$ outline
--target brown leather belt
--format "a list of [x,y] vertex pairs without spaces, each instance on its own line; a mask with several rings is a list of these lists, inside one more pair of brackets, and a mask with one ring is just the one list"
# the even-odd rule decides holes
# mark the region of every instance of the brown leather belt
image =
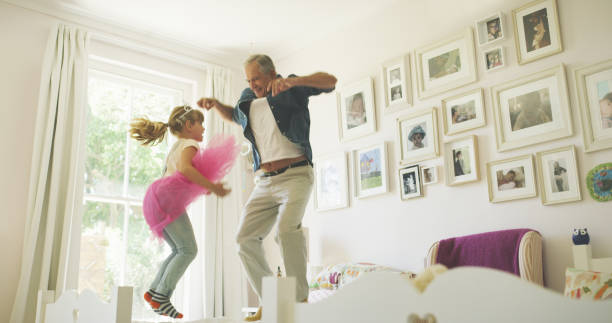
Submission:
[[263,177],[268,177],[278,175],[283,173],[290,168],[292,168],[310,165],[312,164],[307,160],[303,160],[291,164],[285,167],[283,167],[274,171],[269,172],[265,172],[260,176]]

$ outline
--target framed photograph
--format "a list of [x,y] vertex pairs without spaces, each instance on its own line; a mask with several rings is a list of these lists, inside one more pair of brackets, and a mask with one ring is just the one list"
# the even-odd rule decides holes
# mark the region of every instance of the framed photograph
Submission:
[[561,40],[560,30],[556,0],[536,0],[512,11],[512,15],[514,24],[514,31],[518,62],[520,64],[528,63],[563,51]]
[[383,143],[353,151],[353,166],[354,172],[355,194],[356,198],[361,198],[381,194],[388,192],[388,176],[386,152],[386,145]]
[[612,59],[581,68],[575,70],[576,90],[582,123],[583,135],[586,153],[605,149],[612,148]]
[[471,136],[467,137],[445,143],[444,147],[445,165],[445,174],[446,184],[450,186],[479,181],[479,175],[478,150],[476,136]]
[[433,108],[396,118],[397,132],[397,137],[400,165],[403,165],[432,158],[439,155],[438,146],[436,109]]
[[410,59],[408,54],[387,61],[382,64],[382,78],[384,86],[385,100],[385,113],[396,111],[398,108],[412,104],[412,86],[410,80]]
[[437,174],[437,168],[434,164],[433,166],[421,166],[422,180],[423,185],[427,185],[437,183],[438,179]]
[[487,174],[489,197],[489,201],[494,203],[512,200],[534,197],[537,195],[534,170],[533,159],[532,155],[525,155],[516,157],[487,163]]
[[538,170],[538,181],[540,189],[542,202],[545,205],[571,202],[581,200],[581,195],[576,156],[575,147],[571,145],[568,146],[536,153],[536,158]]
[[368,77],[364,79],[346,86],[337,94],[337,98],[339,129],[340,142],[354,139],[372,133],[376,131],[375,110],[375,105],[372,79]]
[[423,196],[421,184],[420,173],[418,164],[410,167],[404,168],[399,170],[399,183],[401,200],[406,200],[411,198]]
[[442,100],[442,110],[445,135],[451,135],[484,126],[486,122],[483,95],[483,89],[476,89],[448,98]]
[[498,12],[483,19],[476,22],[477,39],[480,46],[487,45],[500,40],[504,39],[505,31],[503,17],[502,13]]
[[315,210],[320,211],[330,210],[344,208],[349,206],[348,179],[348,170],[346,153],[341,152],[318,158],[314,162],[315,184]]
[[417,78],[417,85],[418,95],[420,99],[425,98],[477,81],[476,64],[472,28],[467,28],[462,32],[453,36],[438,42],[419,48],[415,50],[415,55]]
[[495,124],[497,151],[505,151],[570,136],[572,135],[572,126],[564,65],[559,66],[541,71],[491,88],[491,92]]
[[505,59],[503,47],[496,47],[491,49],[490,49],[483,52],[483,58],[485,69],[488,72],[492,71],[497,70],[505,66]]

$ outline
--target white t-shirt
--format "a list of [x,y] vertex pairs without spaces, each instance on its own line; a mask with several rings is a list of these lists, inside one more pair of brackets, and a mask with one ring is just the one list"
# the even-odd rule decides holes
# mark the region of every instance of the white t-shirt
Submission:
[[166,159],[166,168],[165,172],[163,176],[165,177],[173,174],[177,170],[179,161],[182,153],[185,148],[192,146],[199,150],[199,143],[193,139],[189,139],[179,138],[177,142],[173,145]]
[[266,97],[253,100],[250,106],[249,117],[250,125],[254,135],[256,144],[261,157],[261,163],[265,163],[288,158],[293,158],[298,157],[304,154],[303,148],[298,144],[292,142],[285,136],[281,133],[279,129]]

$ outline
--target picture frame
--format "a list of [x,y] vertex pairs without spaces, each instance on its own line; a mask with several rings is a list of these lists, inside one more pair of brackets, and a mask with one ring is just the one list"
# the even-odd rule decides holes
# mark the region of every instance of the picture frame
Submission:
[[558,15],[557,4],[556,0],[537,0],[526,4],[512,11],[512,15],[514,24],[514,34],[518,63],[525,64],[563,51]]
[[495,86],[490,89],[492,99],[495,124],[497,150],[501,152],[570,136],[573,134],[566,78],[563,64],[547,69]]
[[399,164],[403,165],[428,159],[433,158],[439,155],[438,145],[437,124],[437,115],[435,107],[399,117],[396,120],[396,126],[397,142],[399,154]]
[[505,38],[504,16],[501,12],[497,12],[482,19],[476,22],[475,25],[477,36],[477,41],[480,46],[489,45],[493,43],[497,42]]
[[427,45],[416,49],[414,55],[416,68],[418,97],[422,99],[430,97],[456,88],[477,81],[476,65],[474,43],[472,28],[468,27],[462,32],[432,44]]
[[347,141],[376,132],[376,121],[375,104],[372,78],[368,77],[345,86],[337,93],[337,99],[339,130],[339,137],[341,142]]
[[487,163],[487,177],[489,197],[490,202],[495,203],[513,200],[535,197],[537,193],[533,160],[532,154],[528,154],[502,160],[494,161]]
[[441,100],[444,130],[446,136],[455,134],[481,127],[486,124],[486,120],[482,87],[450,97]]
[[387,158],[386,143],[382,143],[354,150],[353,151],[354,189],[356,198],[362,198],[382,194],[388,192],[388,177]]
[[420,172],[418,165],[414,165],[406,168],[399,169],[398,174],[400,193],[400,197],[402,201],[407,200],[412,198],[424,196],[423,195]]
[[471,182],[475,182],[480,179],[479,170],[478,149],[476,136],[473,135],[447,142],[444,145],[445,167],[445,175],[446,185],[451,186],[463,184]]
[[576,69],[574,73],[575,84],[582,125],[584,143],[586,152],[592,152],[612,148],[612,59],[604,61]]
[[339,152],[317,158],[314,162],[315,186],[314,202],[316,211],[323,211],[339,209],[349,207],[349,196],[348,171],[347,154],[344,152]]
[[548,150],[536,153],[536,158],[538,170],[538,181],[541,194],[542,204],[548,205],[578,201],[582,199],[581,195],[577,164],[576,151],[574,145],[567,146]]
[[485,71],[489,72],[497,70],[505,67],[505,57],[504,48],[500,46],[501,47],[496,47],[483,51],[482,55],[484,66]]
[[421,170],[421,175],[423,185],[427,185],[434,184],[438,182],[437,170],[437,166],[436,165],[432,165],[430,166],[420,166]]
[[399,57],[385,61],[382,65],[381,70],[381,77],[383,85],[385,104],[384,112],[388,113],[396,111],[400,108],[408,106],[412,104],[412,90],[410,66],[410,57],[408,53]]

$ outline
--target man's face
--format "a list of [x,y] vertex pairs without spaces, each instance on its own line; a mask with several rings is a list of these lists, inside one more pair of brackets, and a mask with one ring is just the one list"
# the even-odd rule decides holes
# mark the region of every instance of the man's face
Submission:
[[267,88],[269,84],[275,77],[275,73],[276,72],[272,71],[268,74],[263,74],[260,70],[259,64],[256,62],[252,62],[245,66],[245,72],[249,86],[253,91],[258,98],[266,96],[267,92]]

